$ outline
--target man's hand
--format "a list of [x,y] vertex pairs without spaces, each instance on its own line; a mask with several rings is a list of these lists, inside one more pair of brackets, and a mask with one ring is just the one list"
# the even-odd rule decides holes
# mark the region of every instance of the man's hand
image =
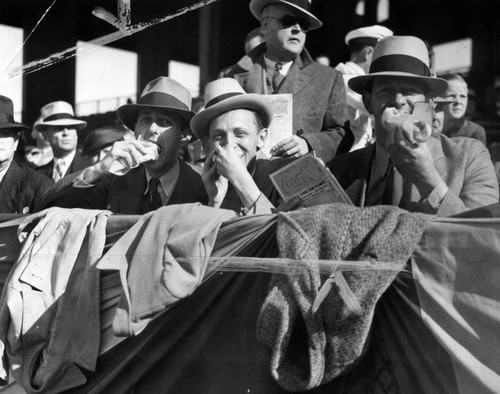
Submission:
[[296,135],[293,135],[282,140],[272,147],[271,152],[273,156],[284,157],[292,157],[297,158],[303,156],[309,152],[309,148],[306,141],[302,138]]
[[442,179],[434,164],[434,160],[431,152],[426,142],[420,144],[411,142],[411,138],[407,131],[402,128],[397,128],[394,132],[392,138],[388,139],[388,143],[386,149],[394,164],[403,177],[411,181],[417,188],[422,198],[427,198],[428,196],[441,181]]
[[228,179],[218,173],[216,164],[213,159],[215,151],[212,151],[208,156],[203,167],[202,178],[209,200],[209,206],[216,207],[216,208],[220,207],[227,193],[228,187]]
[[113,163],[119,162],[123,167],[125,169],[131,169],[146,161],[151,154],[153,148],[156,148],[154,143],[146,141],[131,140],[129,141],[118,141],[114,143],[111,149],[102,160],[87,169],[84,174],[84,181],[90,184],[93,184],[102,176],[110,172]]
[[216,146],[213,151],[213,159],[216,164],[218,173],[219,173],[229,180],[233,184],[248,174],[247,167],[244,158],[244,152],[242,152],[236,144],[228,144],[224,146]]
[[235,144],[229,144],[223,147],[221,146],[216,146],[213,153],[214,157],[214,161],[217,167],[217,172],[227,179],[234,187],[239,197],[242,204],[245,208],[251,207],[260,196],[260,191],[248,170],[244,157],[244,152]]

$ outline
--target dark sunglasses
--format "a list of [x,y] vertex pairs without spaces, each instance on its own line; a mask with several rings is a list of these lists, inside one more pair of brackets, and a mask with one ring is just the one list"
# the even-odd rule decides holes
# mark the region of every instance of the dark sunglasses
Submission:
[[277,20],[281,25],[284,28],[288,28],[294,26],[298,24],[303,32],[308,32],[310,29],[311,25],[309,21],[305,18],[300,18],[293,16],[289,15],[285,15],[280,18],[275,17],[271,16],[266,16],[266,18],[269,18]]

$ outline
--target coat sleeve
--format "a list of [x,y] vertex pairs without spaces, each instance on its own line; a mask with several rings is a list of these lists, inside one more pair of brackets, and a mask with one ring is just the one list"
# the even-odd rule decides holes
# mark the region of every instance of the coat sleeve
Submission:
[[47,189],[41,196],[39,203],[36,204],[35,210],[38,211],[55,206],[66,208],[104,209],[106,209],[107,197],[107,189],[110,181],[109,176],[106,176],[98,182],[95,186],[88,188],[74,187],[75,183],[83,172],[83,170],[66,176]]
[[499,202],[499,187],[494,167],[486,147],[477,141],[467,138],[467,143],[462,151],[465,161],[463,175],[462,186],[458,192],[454,187],[449,187],[448,191],[441,203],[438,209],[431,208],[429,204],[424,202],[418,203],[422,205],[418,211],[444,217],[458,214],[473,209],[497,203]]
[[354,142],[354,136],[347,121],[347,115],[346,92],[341,72],[335,71],[326,110],[323,121],[322,129],[319,131],[305,131],[302,136],[308,143],[311,149],[314,149],[321,158],[326,162],[332,159],[340,153],[348,152]]
[[463,187],[458,195],[449,190],[437,212],[437,216],[449,216],[472,209],[500,202],[499,201],[499,188],[493,164],[491,161],[487,148],[482,144],[475,143],[470,145],[469,153],[467,151],[468,162],[466,166],[464,177]]

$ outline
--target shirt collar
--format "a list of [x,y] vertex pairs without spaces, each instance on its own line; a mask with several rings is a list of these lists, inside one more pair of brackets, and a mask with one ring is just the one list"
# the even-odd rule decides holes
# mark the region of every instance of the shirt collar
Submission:
[[[163,191],[168,200],[170,196],[176,183],[179,176],[180,170],[179,162],[177,161],[173,168],[158,178],[160,182]],[[144,195],[148,193],[149,189],[149,181],[152,177],[146,169],[147,186]]]
[[[273,73],[275,69],[275,65],[279,62],[274,61],[270,59],[266,56],[264,54],[264,59],[267,71],[271,70]],[[280,73],[286,76],[290,68],[293,63],[293,61],[288,61],[290,62],[284,63],[281,62],[282,66],[282,68],[280,71]]]
[[73,160],[76,154],[76,151],[72,151],[71,153],[64,157],[58,158],[54,157],[54,164],[60,164],[60,162],[64,161],[66,167],[70,166],[69,165]]

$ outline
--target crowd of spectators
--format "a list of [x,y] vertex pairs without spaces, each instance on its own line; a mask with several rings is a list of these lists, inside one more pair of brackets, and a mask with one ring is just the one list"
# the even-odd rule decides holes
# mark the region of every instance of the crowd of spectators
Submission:
[[[367,26],[350,31],[344,39],[350,53],[349,60],[332,68],[320,58],[313,59],[305,47],[307,32],[322,27],[322,22],[311,13],[309,3],[301,1],[250,0],[250,11],[261,24],[245,37],[245,54],[237,63],[222,70],[217,79],[206,86],[203,105],[196,113],[192,109],[192,98],[186,87],[169,77],[158,77],[148,83],[136,103],[127,103],[116,110],[118,123],[87,131],[83,145],[78,145],[78,132],[86,128],[86,121],[76,118],[71,104],[63,101],[50,102],[41,109],[40,116],[30,129],[13,121],[12,100],[2,96],[0,101],[1,131],[1,208],[3,213],[28,213],[52,206],[109,209],[113,212],[142,214],[164,205],[193,202],[231,209],[241,214],[273,212],[281,201],[269,178],[270,174],[293,160],[312,152],[333,173],[356,205],[365,206],[383,204],[396,205],[409,210],[444,216],[498,202],[497,155],[493,146],[489,154],[485,129],[470,118],[478,114],[473,92],[460,74],[440,76],[433,74],[426,43],[417,37],[400,36],[382,25]],[[264,95],[291,94],[293,111],[292,133],[272,146],[268,157],[261,150],[268,137],[274,109]],[[428,118],[412,120],[411,115],[416,103],[428,104]],[[429,138],[415,139],[427,131]]]

